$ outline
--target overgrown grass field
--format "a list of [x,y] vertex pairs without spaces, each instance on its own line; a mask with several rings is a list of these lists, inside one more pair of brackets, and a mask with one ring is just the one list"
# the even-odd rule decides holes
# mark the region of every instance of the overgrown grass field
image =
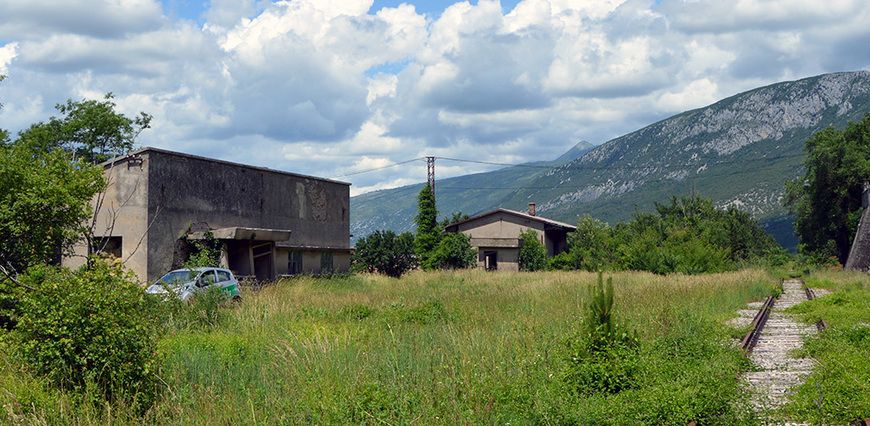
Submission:
[[[55,390],[20,368],[8,346],[0,343],[0,423],[45,424],[137,423],[162,424],[295,424],[299,423],[438,424],[477,423],[680,424],[696,419],[702,424],[755,424],[755,420],[739,382],[739,373],[751,367],[733,343],[736,332],[724,323],[748,302],[764,299],[779,280],[762,270],[752,270],[697,276],[612,273],[617,320],[635,333],[640,343],[634,354],[618,362],[620,392],[593,391],[574,379],[577,342],[584,339],[584,310],[597,275],[583,272],[491,273],[479,271],[413,272],[399,280],[371,275],[286,280],[256,292],[245,293],[243,303],[222,309],[209,321],[194,323],[175,322],[159,345],[162,359],[159,375],[165,387],[158,402],[144,414],[127,408],[82,402],[82,398]],[[593,380],[610,380],[608,371],[591,369]]]

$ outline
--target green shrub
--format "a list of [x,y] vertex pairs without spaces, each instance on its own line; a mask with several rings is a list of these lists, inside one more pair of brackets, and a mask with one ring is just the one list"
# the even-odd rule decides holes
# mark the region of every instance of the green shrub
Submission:
[[356,245],[356,249],[353,255],[352,262],[354,270],[375,273],[379,273],[398,278],[411,269],[415,268],[418,264],[414,249],[414,235],[406,232],[398,235],[391,231],[375,231],[375,232],[359,240]]
[[220,265],[221,249],[221,242],[215,238],[211,231],[206,231],[202,240],[197,240],[192,242],[193,253],[189,257],[183,266],[190,269],[201,267],[215,267]]
[[470,237],[462,233],[449,233],[444,235],[431,256],[431,262],[433,267],[444,269],[463,269],[475,266],[477,262],[477,253],[470,243]]
[[72,272],[65,269],[49,267],[33,267],[21,279],[36,290],[27,292],[21,304],[21,312],[15,332],[21,358],[36,374],[46,377],[52,383],[66,389],[82,390],[94,386],[108,401],[121,397],[147,406],[157,392],[154,372],[156,360],[155,353],[160,327],[159,301],[142,291],[131,274],[118,265],[95,260],[91,267]]
[[545,247],[539,240],[539,234],[535,231],[530,229],[521,233],[519,237],[521,241],[518,257],[519,270],[524,271],[537,271],[545,269],[547,265],[547,255]]
[[576,264],[574,257],[571,252],[562,252],[553,257],[548,260],[548,269],[553,270],[569,270],[578,269],[575,264]]

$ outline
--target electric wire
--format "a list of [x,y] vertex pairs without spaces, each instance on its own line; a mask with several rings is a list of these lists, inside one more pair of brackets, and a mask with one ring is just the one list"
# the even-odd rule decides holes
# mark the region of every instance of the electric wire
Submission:
[[424,159],[421,157],[416,158],[394,163],[388,165],[362,170],[340,175],[334,176],[334,178],[340,178],[345,177],[382,170],[410,163],[416,161],[420,161]]

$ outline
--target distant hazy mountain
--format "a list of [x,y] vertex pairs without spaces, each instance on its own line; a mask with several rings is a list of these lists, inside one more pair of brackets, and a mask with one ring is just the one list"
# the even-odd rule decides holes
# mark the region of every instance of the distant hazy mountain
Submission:
[[[589,214],[612,223],[627,219],[635,212],[651,209],[654,202],[667,200],[671,195],[687,194],[693,191],[712,198],[721,206],[735,205],[761,219],[782,242],[790,233],[790,221],[782,204],[784,182],[802,174],[803,148],[805,140],[813,133],[828,126],[840,128],[870,112],[870,71],[829,74],[762,87],[733,96],[706,107],[681,113],[578,154],[574,149],[550,164],[551,168],[516,167],[439,181],[436,186],[440,213],[462,211],[469,214],[496,207],[524,209],[529,201],[537,201],[539,214],[567,222],[574,222],[578,215]],[[359,195],[351,200],[352,234],[363,235],[376,229],[412,230],[415,198],[419,185]]]

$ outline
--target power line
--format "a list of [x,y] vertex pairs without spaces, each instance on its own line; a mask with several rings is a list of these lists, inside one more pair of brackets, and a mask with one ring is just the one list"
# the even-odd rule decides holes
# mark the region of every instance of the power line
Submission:
[[335,178],[346,177],[376,171],[394,167],[401,165],[407,164],[412,162],[417,161],[423,160],[422,156],[417,158],[415,158],[387,165],[369,169],[362,170],[354,172],[341,175],[335,176]]

